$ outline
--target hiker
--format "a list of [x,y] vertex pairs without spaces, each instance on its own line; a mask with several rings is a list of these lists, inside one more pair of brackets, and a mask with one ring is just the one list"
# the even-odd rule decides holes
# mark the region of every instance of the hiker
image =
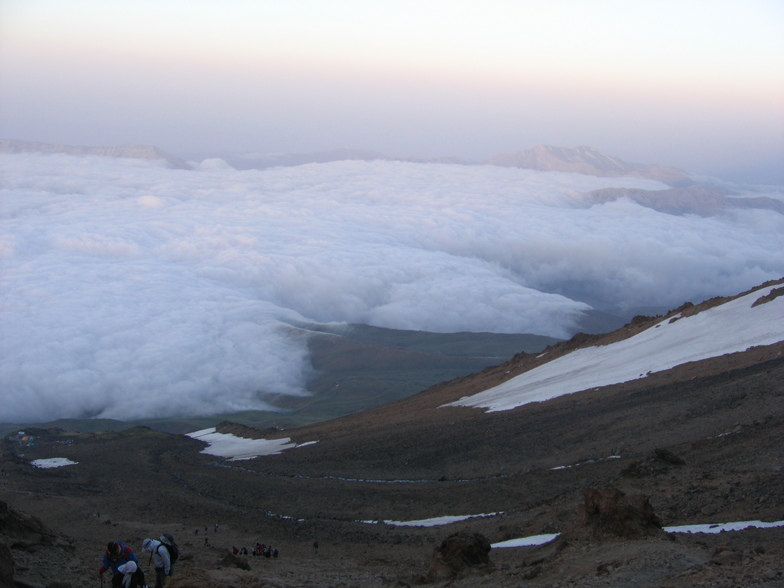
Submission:
[[121,584],[122,588],[146,588],[145,578],[142,569],[133,561],[129,561],[122,565],[118,566],[118,572],[122,574]]
[[99,578],[103,579],[103,575],[107,570],[111,569],[113,573],[112,580],[112,588],[122,588],[122,583],[124,576],[124,572],[120,572],[117,568],[129,562],[132,562],[138,565],[139,562],[137,557],[127,545],[120,541],[108,542],[103,559],[103,563],[99,570]]
[[318,555],[319,551],[319,545],[317,541],[314,541],[313,545],[314,553],[314,554]]
[[167,546],[160,541],[148,538],[142,541],[142,549],[151,553],[151,560],[154,565],[156,573],[156,583],[155,588],[163,588],[166,576],[171,575],[172,573],[171,557]]

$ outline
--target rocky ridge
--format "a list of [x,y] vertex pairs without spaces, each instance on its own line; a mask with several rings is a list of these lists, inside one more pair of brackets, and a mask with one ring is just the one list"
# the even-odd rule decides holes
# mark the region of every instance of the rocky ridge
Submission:
[[608,177],[630,176],[654,179],[675,187],[686,187],[695,183],[687,175],[671,167],[656,165],[630,163],[604,154],[592,147],[583,146],[572,148],[539,145],[531,149],[519,152],[499,154],[486,160],[485,164],[507,167],[515,167],[545,171],[558,171]]

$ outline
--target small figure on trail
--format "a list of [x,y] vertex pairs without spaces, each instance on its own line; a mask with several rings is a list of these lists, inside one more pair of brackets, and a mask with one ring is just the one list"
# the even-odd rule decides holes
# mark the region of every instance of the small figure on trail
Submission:
[[155,568],[156,574],[156,583],[155,588],[163,588],[165,583],[166,576],[173,574],[172,566],[170,553],[166,545],[159,541],[147,538],[142,543],[142,549],[151,553],[151,560]]
[[214,532],[217,532],[218,530],[218,524],[214,524]]
[[118,572],[122,573],[121,588],[146,588],[145,578],[142,569],[138,566],[136,562],[130,561],[118,567]]
[[314,554],[318,555],[319,551],[319,545],[317,541],[314,541],[313,545],[314,553]]
[[239,549],[234,546],[232,548],[232,552],[234,555],[238,555],[239,553]]
[[107,570],[111,569],[113,574],[112,579],[112,588],[122,588],[122,582],[125,574],[117,569],[126,563],[131,562],[138,565],[138,559],[129,546],[120,541],[108,542],[103,559],[103,563],[99,570],[99,578],[103,579],[103,575]]
[[204,540],[204,546],[209,546],[209,537],[205,537]]

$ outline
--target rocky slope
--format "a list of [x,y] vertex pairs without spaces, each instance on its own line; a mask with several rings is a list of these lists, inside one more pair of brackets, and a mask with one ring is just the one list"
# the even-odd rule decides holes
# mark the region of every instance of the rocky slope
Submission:
[[576,173],[606,177],[634,176],[654,179],[675,187],[685,187],[695,183],[685,174],[672,168],[664,166],[629,163],[614,157],[608,156],[594,148],[584,146],[573,148],[558,147],[546,145],[540,145],[531,149],[519,152],[498,154],[485,161],[486,164],[508,167],[516,167],[546,171],[556,171]]

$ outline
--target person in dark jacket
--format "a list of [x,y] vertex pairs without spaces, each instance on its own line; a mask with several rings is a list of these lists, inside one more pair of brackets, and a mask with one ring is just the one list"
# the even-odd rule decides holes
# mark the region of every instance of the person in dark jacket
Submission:
[[117,569],[128,562],[134,562],[138,566],[139,560],[130,547],[120,541],[108,542],[104,555],[102,565],[99,569],[99,577],[102,579],[105,572],[110,569],[112,570],[112,588],[122,588],[122,582],[125,574]]

